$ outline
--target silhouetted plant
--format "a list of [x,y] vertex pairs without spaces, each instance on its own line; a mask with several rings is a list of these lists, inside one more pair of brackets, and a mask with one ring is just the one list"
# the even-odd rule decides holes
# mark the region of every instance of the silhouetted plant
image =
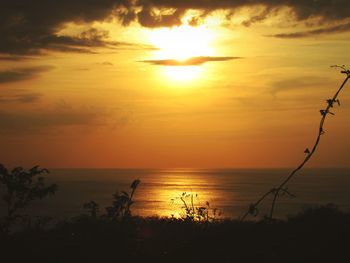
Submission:
[[23,223],[24,229],[30,229],[38,231],[47,229],[54,220],[52,217],[48,216],[37,216],[33,218],[30,217],[26,215],[27,216],[21,216],[20,218]]
[[289,222],[306,221],[312,222],[314,224],[318,224],[316,223],[332,220],[338,220],[345,216],[346,214],[342,211],[341,211],[337,205],[330,203],[329,204],[313,207],[305,208],[297,214],[292,217],[289,217],[288,220]]
[[50,172],[46,169],[41,169],[37,166],[34,167],[26,171],[21,167],[16,167],[10,172],[0,163],[0,187],[5,188],[2,198],[6,205],[6,214],[5,221],[2,226],[4,231],[8,232],[11,225],[19,218],[25,219],[24,215],[19,214],[19,210],[28,206],[31,201],[39,199],[40,200],[50,195],[53,195],[57,190],[57,185],[53,184],[48,186],[45,183],[44,177],[38,176]]
[[180,200],[184,214],[181,215],[182,219],[188,221],[206,222],[215,221],[217,215],[220,215],[217,208],[212,208],[211,209],[210,204],[207,200],[204,206],[199,203],[195,205],[195,198],[197,199],[198,198],[198,194],[189,193],[183,192],[180,196],[170,200],[173,202],[176,200]]
[[96,202],[92,200],[93,201],[88,202],[83,205],[83,208],[87,210],[89,214],[89,216],[93,218],[97,218],[97,215],[99,211],[99,206],[97,202],[96,204]]
[[124,219],[131,216],[131,211],[130,209],[133,203],[134,203],[133,198],[135,192],[137,188],[141,181],[138,179],[133,181],[130,187],[131,188],[131,192],[130,194],[124,191],[118,192],[116,192],[113,196],[114,200],[113,201],[112,206],[106,208],[107,213],[107,217],[113,220],[117,220]]
[[332,98],[326,100],[327,104],[326,108],[320,110],[321,118],[319,126],[318,134],[315,142],[311,150],[308,147],[304,152],[306,156],[299,166],[293,170],[287,178],[279,185],[271,189],[262,195],[256,202],[251,204],[246,212],[240,220],[243,220],[249,215],[257,216],[259,212],[258,206],[269,196],[272,195],[273,199],[271,205],[269,214],[266,218],[273,221],[273,215],[278,197],[285,195],[290,197],[294,197],[294,195],[290,193],[286,186],[289,181],[294,177],[297,172],[301,170],[314,154],[321,140],[321,136],[325,134],[324,127],[325,120],[328,115],[336,115],[329,110],[337,105],[340,106],[340,101],[337,97],[349,79],[350,77],[350,70],[342,66],[335,65],[330,67],[341,68],[341,73],[347,75],[339,88]]

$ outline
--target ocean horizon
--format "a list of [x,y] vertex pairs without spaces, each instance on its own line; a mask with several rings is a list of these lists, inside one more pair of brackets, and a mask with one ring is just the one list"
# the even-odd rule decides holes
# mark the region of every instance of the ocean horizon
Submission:
[[[193,194],[195,205],[200,206],[209,202],[210,207],[217,210],[221,218],[239,218],[247,210],[249,205],[259,199],[263,193],[276,186],[290,173],[292,169],[156,169],[101,169],[75,168],[73,169],[50,169],[50,173],[46,177],[47,183],[54,183],[58,185],[58,190],[56,194],[43,200],[33,202],[25,211],[29,214],[35,216],[48,216],[60,219],[74,217],[86,212],[83,208],[83,204],[92,200],[100,204],[100,214],[105,213],[105,208],[111,205],[114,192],[119,191],[130,191],[130,185],[134,179],[140,179],[141,183],[137,189],[134,198],[135,202],[132,207],[132,214],[140,216],[180,217],[184,213],[182,201],[178,198],[184,193]],[[281,219],[299,212],[304,208],[313,207],[330,203],[334,204],[344,211],[350,211],[350,168],[309,168],[299,172],[287,186],[290,192],[294,194],[296,198],[283,197],[279,198],[276,207],[275,215]],[[267,199],[260,208],[259,216],[267,215],[271,201]]]

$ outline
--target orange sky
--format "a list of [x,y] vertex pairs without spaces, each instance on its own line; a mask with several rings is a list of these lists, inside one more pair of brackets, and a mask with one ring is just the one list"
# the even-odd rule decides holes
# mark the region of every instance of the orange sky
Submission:
[[[314,143],[320,117],[319,110],[327,105],[325,100],[332,96],[345,77],[329,66],[335,64],[347,64],[349,60],[350,28],[349,16],[340,5],[309,5],[304,1],[297,1],[292,5],[274,5],[274,1],[234,4],[229,1],[163,1],[123,1],[114,1],[117,5],[109,6],[108,1],[91,1],[91,6],[63,1],[54,15],[48,16],[51,6],[40,5],[16,7],[9,3],[5,11],[0,11],[1,22],[0,31],[4,39],[0,47],[0,161],[8,166],[20,165],[31,166],[38,164],[44,167],[96,167],[160,168],[191,167],[195,168],[292,167],[304,158],[303,150]],[[350,162],[348,134],[350,130],[350,91],[348,85],[340,96],[341,107],[333,110],[337,115],[328,117],[319,150],[310,162],[309,167],[348,167]],[[348,6],[348,2],[338,1]]]

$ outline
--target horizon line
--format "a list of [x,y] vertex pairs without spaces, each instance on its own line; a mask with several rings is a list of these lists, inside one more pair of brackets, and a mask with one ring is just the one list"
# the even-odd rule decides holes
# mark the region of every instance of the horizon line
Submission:
[[[61,169],[82,169],[99,170],[103,169],[108,170],[265,170],[284,169],[282,170],[290,169],[294,169],[294,167],[214,167],[210,168],[200,167],[49,167],[46,169],[52,169],[56,170]],[[308,167],[304,169],[350,169],[350,166],[346,167]],[[43,167],[45,166],[41,166],[39,167]]]

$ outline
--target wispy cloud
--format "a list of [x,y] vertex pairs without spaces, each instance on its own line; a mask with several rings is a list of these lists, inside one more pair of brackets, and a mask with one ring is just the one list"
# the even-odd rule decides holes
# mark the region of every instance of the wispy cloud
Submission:
[[31,79],[36,77],[42,73],[45,72],[52,70],[55,67],[51,66],[35,66],[37,67],[20,68],[3,71],[0,71],[0,85],[6,83],[20,81]]
[[342,24],[330,27],[323,28],[311,30],[304,31],[300,31],[288,33],[283,33],[271,35],[266,35],[270,37],[283,38],[300,38],[311,37],[319,35],[330,34],[341,33],[350,31],[350,23],[345,23],[347,24]]
[[270,90],[271,94],[275,96],[276,95],[282,92],[286,92],[290,91],[310,89],[310,88],[319,89],[328,85],[332,85],[332,80],[326,77],[310,75],[310,76],[297,77],[293,78],[282,79],[271,83]]
[[[129,124],[133,119],[133,112],[123,107],[118,107],[112,108],[104,106],[78,105],[70,103],[64,100],[60,100],[56,104],[50,105],[37,103],[32,105],[24,105],[20,108],[15,107],[18,105],[4,105],[0,109],[0,133],[13,135],[22,134],[55,133],[61,129],[81,129],[85,131],[99,127],[103,127],[107,129],[113,129],[123,127]],[[37,93],[28,94],[23,94],[15,95],[11,98],[18,100],[16,102],[26,103],[35,102],[43,96]],[[10,97],[6,98],[2,97],[4,103],[10,103]],[[24,106],[27,110],[23,110]],[[0,100],[1,105],[1,97]]]
[[33,103],[39,101],[42,96],[42,94],[38,93],[25,93],[23,94],[18,94],[10,96],[1,96],[0,99],[0,103]]
[[139,62],[142,62],[147,63],[155,65],[168,66],[194,66],[201,65],[208,62],[219,62],[232,60],[237,59],[241,59],[241,57],[218,57],[204,56],[200,56],[198,57],[192,57],[185,60],[166,59],[162,60],[144,60]]
[[[66,52],[85,53],[97,53],[95,48],[119,49],[124,50],[154,50],[156,47],[145,44],[121,41],[114,41],[109,38],[109,32],[105,30],[99,30],[95,28],[91,28],[76,35],[71,36],[59,35],[53,32],[45,34],[41,32],[37,34],[31,34],[22,30],[32,30],[24,28],[16,35],[16,31],[11,31],[4,35],[0,44],[0,53],[11,55],[4,55],[0,56],[0,60],[19,60],[29,58],[28,54],[32,56],[42,55],[50,51]],[[0,34],[1,32],[1,25],[0,27]]]
[[107,66],[113,66],[114,64],[113,63],[108,61],[103,61],[105,62],[100,63],[100,65]]
[[54,109],[52,108],[45,111],[40,110],[20,111],[13,112],[15,111],[0,110],[0,132],[4,133],[17,134],[32,132],[44,131],[49,129],[53,129],[70,126],[83,126],[98,125],[98,124],[102,117],[102,113],[94,111],[90,109],[77,109],[73,108],[65,109]]
[[1,55],[0,57],[0,61],[22,61],[28,59],[32,58],[31,57],[19,55]]

